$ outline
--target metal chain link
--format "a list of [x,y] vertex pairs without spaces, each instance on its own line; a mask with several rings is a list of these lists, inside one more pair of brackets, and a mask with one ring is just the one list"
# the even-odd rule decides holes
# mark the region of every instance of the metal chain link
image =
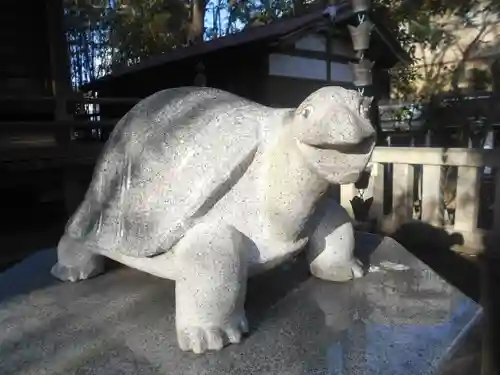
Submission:
[[[358,27],[366,21],[366,15],[367,14],[363,13],[357,15],[358,23]],[[366,189],[357,189],[357,194],[359,198],[363,199],[366,192]],[[360,51],[358,64],[359,63],[360,63],[364,60],[365,54],[366,51]],[[364,96],[365,89],[364,85],[363,87],[356,87],[356,88],[358,92],[361,96]]]
[[[364,13],[357,15],[358,21],[358,26],[359,26],[365,22],[366,17]],[[365,87],[357,87],[357,91],[361,94],[360,95],[364,96]],[[361,52],[358,63],[359,63],[364,60],[365,51],[361,51]]]

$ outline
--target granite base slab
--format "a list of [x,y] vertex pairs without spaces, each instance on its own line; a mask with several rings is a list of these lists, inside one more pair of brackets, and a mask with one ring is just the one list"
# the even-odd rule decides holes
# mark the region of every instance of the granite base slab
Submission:
[[240,345],[229,346],[218,352],[199,356],[181,351],[176,344],[174,320],[174,283],[123,267],[113,267],[105,274],[94,279],[72,284],[58,282],[50,276],[49,271],[56,258],[54,250],[40,251],[0,275],[0,374],[79,374],[105,375],[122,374],[215,374],[285,374],[289,375],[322,374],[439,374],[453,359],[453,354],[467,342],[467,334],[480,320],[482,308],[449,284],[392,239],[357,233],[358,255],[370,265],[370,272],[363,278],[344,284],[329,283],[310,277],[303,257],[250,281],[246,305],[251,331]]

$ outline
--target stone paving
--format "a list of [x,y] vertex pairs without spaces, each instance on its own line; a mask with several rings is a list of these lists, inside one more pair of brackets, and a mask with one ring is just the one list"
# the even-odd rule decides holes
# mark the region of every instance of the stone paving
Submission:
[[445,281],[396,242],[388,238],[359,234],[358,239],[358,252],[362,260],[370,263],[370,273],[364,278],[345,284],[328,283],[309,276],[304,260],[300,257],[292,262],[250,281],[247,299],[247,309],[251,331],[240,345],[226,347],[220,352],[198,356],[180,351],[176,343],[174,321],[174,283],[114,264],[109,272],[97,278],[74,284],[61,283],[51,277],[49,271],[56,258],[53,249],[37,252],[0,275],[0,374],[107,374],[285,374],[289,375],[302,374],[429,374],[462,373],[455,369],[465,370],[463,353],[471,354],[467,347],[477,348],[474,334],[483,312],[477,304]]

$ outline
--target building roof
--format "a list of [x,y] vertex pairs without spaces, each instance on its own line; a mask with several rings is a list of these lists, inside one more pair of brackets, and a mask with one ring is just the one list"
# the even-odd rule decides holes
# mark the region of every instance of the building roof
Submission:
[[[279,20],[267,25],[248,28],[240,32],[188,47],[175,49],[164,54],[148,58],[137,64],[117,69],[112,73],[98,79],[84,86],[84,90],[97,90],[118,78],[123,78],[138,72],[196,57],[234,47],[239,47],[253,43],[259,43],[270,42],[310,28],[322,21],[331,21],[339,25],[348,25],[355,15],[349,3],[344,3],[317,10],[301,16]],[[391,66],[395,65],[398,61],[406,64],[410,62],[410,57],[393,35],[380,21],[376,13],[371,13],[370,18],[375,25],[372,32],[385,44],[392,55]]]

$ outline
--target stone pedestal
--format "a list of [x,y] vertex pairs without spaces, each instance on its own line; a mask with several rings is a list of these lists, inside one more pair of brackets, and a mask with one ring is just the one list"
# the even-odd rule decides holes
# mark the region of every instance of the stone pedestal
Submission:
[[176,344],[174,321],[174,283],[123,267],[118,267],[97,278],[73,284],[59,283],[50,276],[49,271],[56,259],[55,250],[41,251],[0,275],[0,374],[7,374],[168,374],[255,374],[291,375],[318,374],[440,374],[442,368],[454,368],[454,353],[468,342],[467,332],[478,323],[482,311],[476,304],[446,282],[392,239],[358,233],[357,242],[359,258],[371,265],[369,275],[353,282],[339,284],[326,282],[310,277],[304,260],[300,258],[250,281],[246,304],[250,326],[250,335],[239,345],[227,347],[219,352],[198,356],[180,351]]

